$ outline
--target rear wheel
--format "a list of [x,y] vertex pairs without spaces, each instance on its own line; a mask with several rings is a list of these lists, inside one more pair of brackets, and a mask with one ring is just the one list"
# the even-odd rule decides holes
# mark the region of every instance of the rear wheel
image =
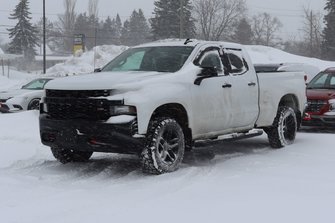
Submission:
[[183,159],[185,150],[185,142],[184,135],[182,127],[178,124],[176,120],[169,118],[156,118],[151,121],[147,137],[147,142],[141,156],[142,160],[142,166],[143,172],[153,174],[160,174],[168,172],[172,172],[176,170],[179,166]]
[[271,147],[276,148],[281,148],[287,145],[289,145],[293,143],[295,139],[297,130],[297,122],[296,115],[293,109],[289,107],[283,106],[285,107],[279,107],[277,115],[275,119],[274,118],[273,126],[265,130],[268,135],[269,142]]
[[87,162],[90,158],[92,156],[93,152],[89,152],[79,151],[70,150],[66,149],[53,147],[51,150],[54,157],[60,162],[64,164],[71,162]]
[[39,110],[40,99],[36,98],[34,99],[32,99],[29,104],[28,106],[28,110]]

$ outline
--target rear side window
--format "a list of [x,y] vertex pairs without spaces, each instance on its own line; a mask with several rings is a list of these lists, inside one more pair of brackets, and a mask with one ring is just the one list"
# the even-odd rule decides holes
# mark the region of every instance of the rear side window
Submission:
[[249,68],[247,64],[245,59],[244,59],[242,51],[237,49],[225,49],[224,51],[227,59],[230,66],[229,72],[234,75],[241,75],[245,73],[249,70]]

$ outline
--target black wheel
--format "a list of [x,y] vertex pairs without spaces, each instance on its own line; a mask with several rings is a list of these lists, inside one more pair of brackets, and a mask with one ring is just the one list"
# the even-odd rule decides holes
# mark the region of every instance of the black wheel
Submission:
[[85,162],[89,160],[93,153],[94,152],[89,152],[77,151],[59,148],[51,148],[52,153],[55,158],[60,162],[64,164],[71,162]]
[[28,105],[28,110],[39,110],[40,99],[36,98],[34,99],[32,99]]
[[295,139],[297,130],[297,122],[296,115],[293,109],[289,107],[279,107],[277,115],[275,119],[274,118],[273,126],[265,130],[268,135],[269,142],[271,147],[276,148],[281,148],[287,145],[289,145],[293,143]]
[[185,142],[183,130],[181,126],[174,119],[168,118],[157,118],[150,121],[147,137],[147,142],[141,156],[142,162],[142,166],[143,172],[153,174],[160,174],[175,171],[179,166],[183,159],[185,148]]

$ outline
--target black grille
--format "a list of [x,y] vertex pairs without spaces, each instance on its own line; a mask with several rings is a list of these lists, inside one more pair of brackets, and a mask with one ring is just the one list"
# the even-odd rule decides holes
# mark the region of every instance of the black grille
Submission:
[[100,97],[105,97],[110,96],[110,91],[108,90],[80,90],[76,91],[68,90],[46,90],[46,97],[54,97],[59,98],[57,97],[72,98],[81,98]]
[[110,118],[110,106],[115,105],[121,105],[124,103],[121,101],[111,101],[104,99],[98,98],[109,96],[109,90],[75,91],[53,90],[46,90],[46,96],[44,102],[47,106],[47,112],[49,117],[53,119],[62,120],[66,120],[81,119],[98,121],[99,120],[106,120]]
[[308,104],[306,110],[306,112],[320,112],[322,108],[326,105],[327,105],[327,101],[323,100],[308,100]]

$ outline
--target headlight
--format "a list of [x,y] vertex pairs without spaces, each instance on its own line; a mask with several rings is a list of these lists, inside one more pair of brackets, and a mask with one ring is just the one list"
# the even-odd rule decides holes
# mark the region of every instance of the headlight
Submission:
[[329,111],[334,112],[335,112],[335,99],[331,99],[330,101],[329,99]]
[[129,106],[124,105],[120,106],[111,106],[110,109],[110,114],[111,116],[122,115],[136,115],[136,107],[132,106]]

